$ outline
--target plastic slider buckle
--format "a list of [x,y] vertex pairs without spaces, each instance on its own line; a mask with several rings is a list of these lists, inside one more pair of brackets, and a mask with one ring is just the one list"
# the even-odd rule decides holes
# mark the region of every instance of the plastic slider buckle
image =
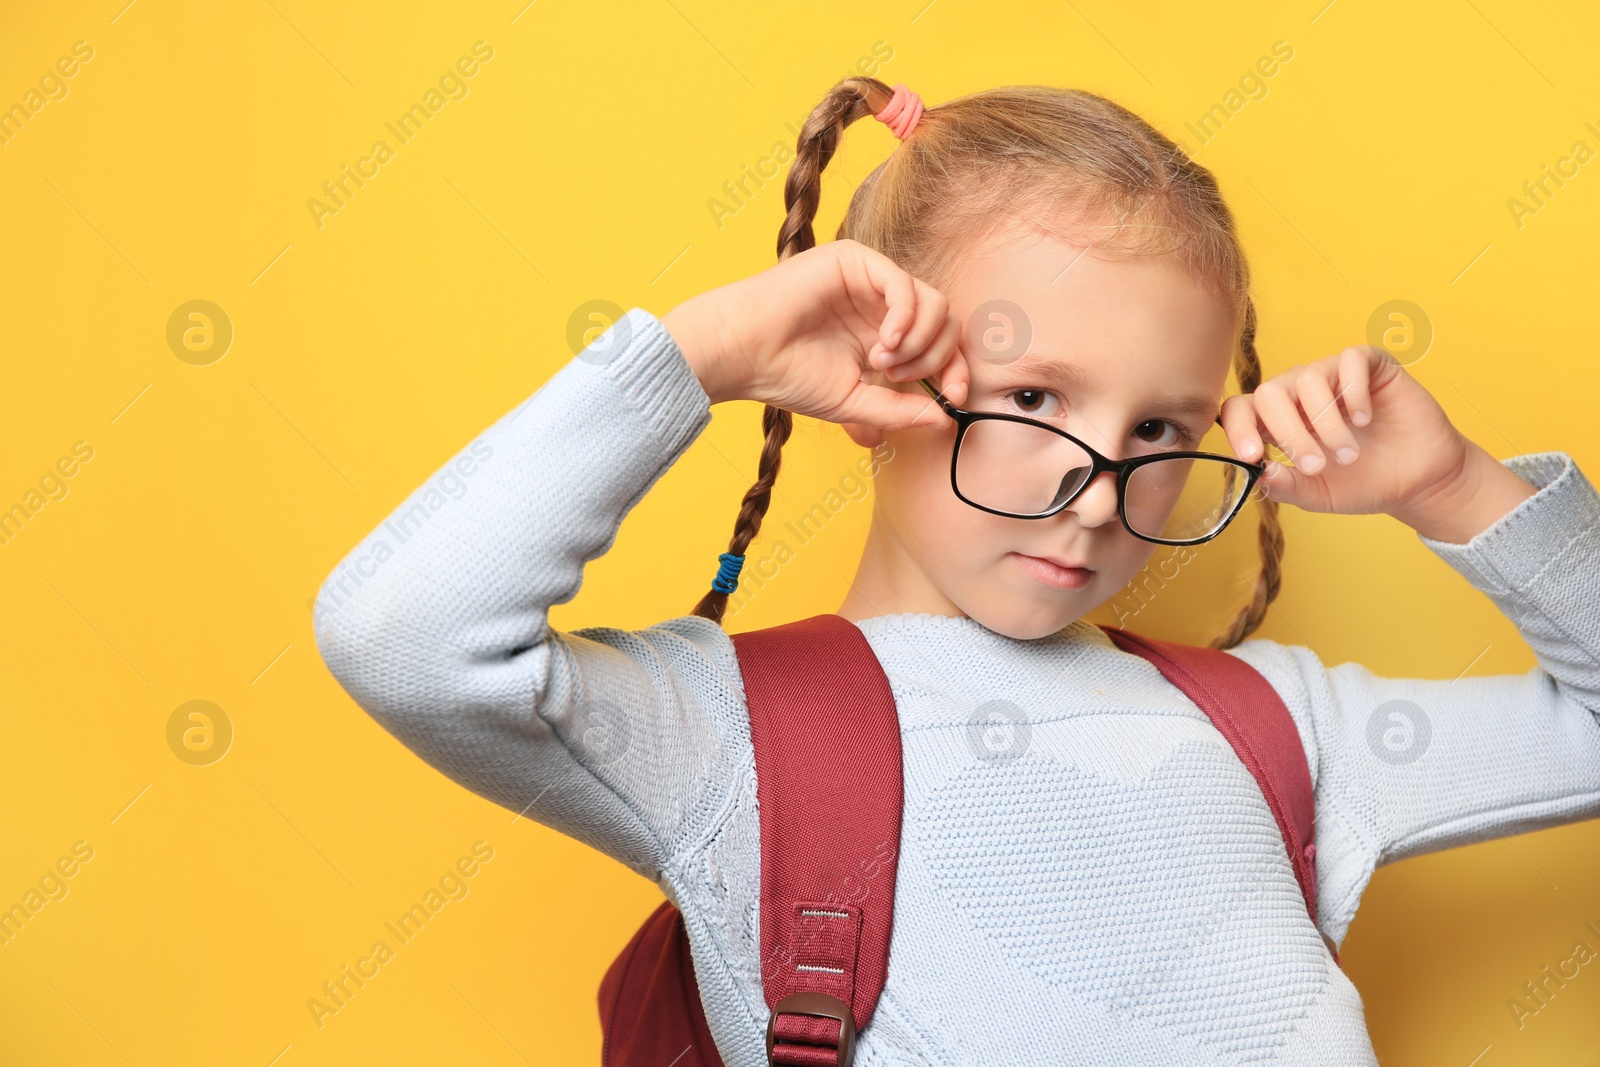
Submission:
[[828,994],[808,991],[789,994],[780,999],[770,1014],[766,1034],[767,1064],[774,1065],[775,1024],[777,1017],[782,1014],[805,1015],[837,1020],[841,1023],[836,1062],[837,1067],[852,1067],[857,1035],[852,1009],[841,1000]]

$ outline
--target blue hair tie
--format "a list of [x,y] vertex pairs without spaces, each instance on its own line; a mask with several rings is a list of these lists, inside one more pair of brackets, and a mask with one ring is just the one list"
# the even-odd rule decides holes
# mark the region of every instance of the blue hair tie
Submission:
[[717,574],[712,583],[712,590],[726,594],[730,594],[734,592],[737,586],[737,580],[744,561],[745,556],[724,552],[719,555],[720,566]]

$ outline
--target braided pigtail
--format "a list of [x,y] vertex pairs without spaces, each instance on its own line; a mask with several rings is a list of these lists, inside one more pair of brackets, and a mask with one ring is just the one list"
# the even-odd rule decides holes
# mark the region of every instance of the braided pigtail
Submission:
[[[796,154],[788,172],[784,190],[786,214],[778,234],[777,255],[779,262],[816,245],[813,226],[820,201],[822,172],[834,155],[845,127],[860,118],[878,115],[894,96],[891,87],[873,78],[853,77],[839,82],[807,118],[798,136]],[[782,449],[792,431],[792,413],[767,404],[763,413],[764,441],[755,482],[744,495],[727,552],[720,556],[721,565],[709,591],[698,602],[692,613],[721,624],[747,548],[760,530],[781,464]]]
[[[1224,649],[1236,646],[1257,629],[1264,619],[1268,605],[1277,597],[1281,582],[1281,565],[1284,552],[1284,537],[1278,514],[1279,502],[1263,494],[1258,494],[1260,517],[1258,532],[1260,563],[1260,581],[1252,583],[1252,595],[1248,604],[1238,612],[1227,631],[1211,642],[1211,647]],[[1242,394],[1253,393],[1260,383],[1262,375],[1260,360],[1255,347],[1256,315],[1253,300],[1247,296],[1240,346],[1241,358],[1236,369]]]

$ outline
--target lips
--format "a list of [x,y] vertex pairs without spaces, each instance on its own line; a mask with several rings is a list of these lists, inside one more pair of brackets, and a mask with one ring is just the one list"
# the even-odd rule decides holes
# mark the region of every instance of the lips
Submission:
[[1087,563],[1071,561],[1066,559],[1056,557],[1035,555],[1033,558],[1040,559],[1053,564],[1058,567],[1065,569],[1094,570]]
[[1030,576],[1043,583],[1057,588],[1080,589],[1086,586],[1092,578],[1093,569],[1054,557],[1034,556],[1015,552],[1011,553]]

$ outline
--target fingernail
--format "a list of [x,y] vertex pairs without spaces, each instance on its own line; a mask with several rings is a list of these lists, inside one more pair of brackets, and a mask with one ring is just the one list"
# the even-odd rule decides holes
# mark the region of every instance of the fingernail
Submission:
[[1341,464],[1348,464],[1354,460],[1357,454],[1355,449],[1349,447],[1339,448],[1336,454],[1338,459]]
[[1265,475],[1268,477],[1276,477],[1282,469],[1282,465],[1274,460],[1268,460],[1265,466]]
[[1313,474],[1323,468],[1323,461],[1321,457],[1316,455],[1312,455],[1305,458],[1299,465],[1307,474]]
[[1352,414],[1352,421],[1358,426],[1364,426],[1370,421],[1370,417],[1368,413],[1364,411],[1358,411]]

